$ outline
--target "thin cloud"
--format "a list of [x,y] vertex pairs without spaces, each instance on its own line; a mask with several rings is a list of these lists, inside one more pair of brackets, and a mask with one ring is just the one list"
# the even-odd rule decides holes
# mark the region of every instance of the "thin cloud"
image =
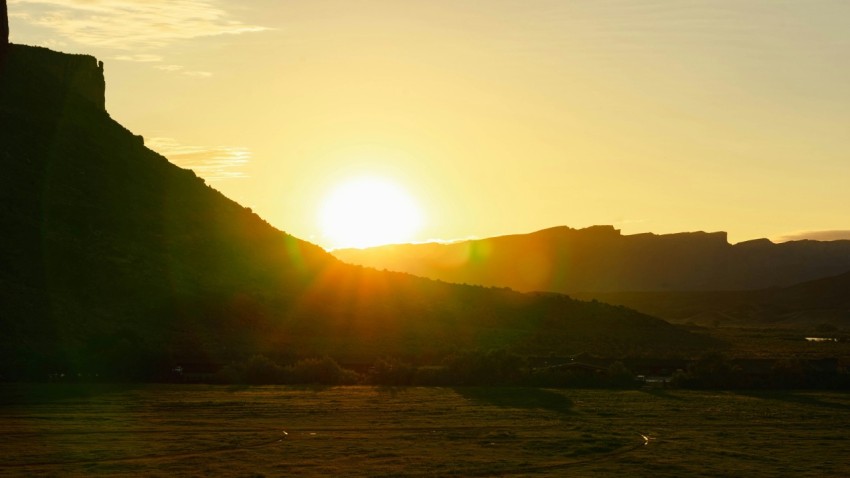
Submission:
[[212,72],[202,71],[184,71],[180,73],[184,75],[184,76],[188,76],[198,78],[208,78],[212,76]]
[[787,234],[777,238],[777,242],[785,242],[803,240],[832,241],[837,240],[850,240],[850,230],[824,230],[822,231],[804,231]]
[[154,67],[154,68],[165,71],[174,72],[179,71],[184,69],[185,68],[181,65],[170,64],[166,65],[158,65]]
[[203,71],[186,70],[183,65],[169,64],[163,65],[157,65],[153,68],[160,70],[174,73],[178,73],[184,76],[199,78],[203,79],[212,77],[213,75],[211,72]]
[[191,169],[203,178],[209,181],[216,181],[245,178],[249,177],[242,169],[249,161],[251,157],[250,151],[244,147],[229,147],[225,146],[211,147],[185,145],[172,138],[162,137],[153,137],[145,141],[147,147],[158,152],[180,167]]
[[11,4],[28,4],[41,7],[42,11],[37,15],[27,14],[19,16],[32,24],[51,29],[64,39],[88,46],[125,50],[151,49],[161,47],[176,41],[213,36],[238,34],[263,31],[268,28],[248,24],[231,19],[227,13],[209,0],[15,0]]
[[134,54],[132,55],[119,55],[113,58],[122,61],[143,62],[141,63],[156,62],[160,62],[163,60],[163,56],[152,54]]

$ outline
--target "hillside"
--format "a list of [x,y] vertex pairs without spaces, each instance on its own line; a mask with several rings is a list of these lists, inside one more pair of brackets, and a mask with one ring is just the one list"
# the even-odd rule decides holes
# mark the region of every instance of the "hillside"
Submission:
[[807,282],[788,287],[745,291],[619,292],[578,294],[578,298],[602,300],[609,303],[622,305],[678,323],[691,323],[710,326],[715,325],[753,327],[786,327],[805,328],[815,333],[819,330],[825,333],[837,329],[847,329],[850,325],[850,272],[835,276]]
[[428,361],[456,349],[502,347],[533,354],[590,351],[615,355],[664,347],[665,353],[701,349],[713,342],[629,309],[550,294],[522,294],[506,290],[456,285],[343,264],[318,247],[273,228],[254,213],[223,196],[190,171],[179,168],[144,146],[144,141],[110,118],[105,108],[103,65],[90,56],[61,54],[42,48],[11,45],[0,68],[0,212],[2,264],[0,268],[0,379],[42,379],[51,373],[88,374],[124,379],[152,379],[178,362],[223,363],[261,353],[280,358],[328,354],[343,360],[371,360],[388,354]]
[[798,241],[776,244],[764,239],[730,245],[724,232],[707,233],[699,232],[660,235],[650,234],[623,235],[611,226],[595,226],[583,229],[557,227],[532,233],[445,244],[437,243],[394,245],[363,249],[335,250],[334,255],[346,262],[399,271],[452,282],[507,287],[522,291],[538,290],[574,294],[578,292],[721,290],[742,290],[785,286],[850,271],[850,241]]

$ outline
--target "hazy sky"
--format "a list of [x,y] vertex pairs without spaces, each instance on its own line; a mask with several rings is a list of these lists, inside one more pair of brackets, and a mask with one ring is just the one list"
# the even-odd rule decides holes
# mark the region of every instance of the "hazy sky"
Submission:
[[420,203],[424,224],[416,239],[449,239],[526,232],[558,225],[613,224],[625,233],[728,230],[731,242],[763,237],[778,239],[810,231],[829,231],[818,237],[850,237],[850,8],[850,1],[528,0],[463,1],[459,0],[218,1],[208,0],[9,0],[11,41],[96,56],[105,62],[108,108],[112,116],[175,162],[194,169],[215,187],[291,234],[325,245],[318,219],[322,200],[349,177],[370,173],[396,182]]

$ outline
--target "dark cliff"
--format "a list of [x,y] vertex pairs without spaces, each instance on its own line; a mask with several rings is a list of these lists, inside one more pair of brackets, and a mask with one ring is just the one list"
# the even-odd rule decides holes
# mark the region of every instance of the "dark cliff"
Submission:
[[558,227],[527,234],[505,236],[448,244],[394,245],[361,250],[351,249],[334,251],[334,255],[347,262],[385,269],[401,271],[447,281],[510,287],[524,291],[539,290],[570,293],[590,291],[709,290],[737,290],[784,286],[850,271],[850,241],[800,241],[778,244],[763,240],[730,245],[724,232],[696,232],[658,235],[650,234],[623,235],[611,226],[595,226],[578,230],[565,227]]
[[623,308],[574,300],[560,295],[527,295],[504,290],[455,285],[343,264],[316,246],[282,232],[212,188],[191,171],[179,168],[144,146],[142,141],[111,118],[104,109],[102,68],[93,57],[61,54],[40,48],[11,45],[0,76],[0,334],[0,379],[44,379],[49,373],[84,374],[123,380],[156,378],[179,361],[220,364],[245,359],[258,352],[274,358],[328,354],[347,360],[369,360],[386,355],[431,358],[458,348],[508,347],[533,353],[608,352],[667,346],[667,350],[700,348],[708,342],[660,320]]
[[13,101],[6,101],[6,107],[13,106],[43,113],[48,111],[56,115],[75,109],[93,108],[106,114],[105,99],[105,82],[103,70],[103,63],[88,55],[74,55],[55,52],[45,48],[17,45],[9,45],[3,71],[5,91],[1,94],[18,97]]
[[[0,225],[0,375],[33,376],[59,364],[122,361],[113,347],[133,356],[136,364],[157,362],[152,358],[177,353],[208,355],[255,342],[256,336],[234,333],[213,318],[239,300],[246,308],[233,316],[259,314],[260,301],[238,299],[240,294],[269,293],[276,288],[290,293],[335,260],[319,248],[274,229],[261,219],[206,185],[193,172],[179,168],[143,146],[142,141],[109,117],[104,107],[104,84],[101,66],[92,56],[62,54],[41,48],[11,45],[0,76]],[[195,322],[203,315],[210,316],[210,330]],[[282,292],[276,299],[285,302],[290,296]]]

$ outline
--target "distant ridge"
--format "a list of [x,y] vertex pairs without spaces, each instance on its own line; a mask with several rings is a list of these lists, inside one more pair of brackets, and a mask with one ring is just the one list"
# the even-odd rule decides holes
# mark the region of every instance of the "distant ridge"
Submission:
[[120,380],[156,380],[178,363],[226,364],[262,354],[277,360],[326,354],[345,361],[368,362],[387,355],[421,361],[436,360],[456,350],[504,348],[527,354],[591,352],[615,356],[663,347],[665,353],[692,352],[716,343],[663,321],[629,309],[552,294],[521,294],[509,290],[457,285],[344,264],[316,246],[273,228],[257,215],[215,191],[191,171],[179,168],[144,146],[144,141],[110,118],[105,108],[103,65],[91,56],[62,54],[45,49],[12,44],[0,66],[0,302],[0,380],[43,380],[52,374]]
[[806,240],[776,244],[764,239],[729,245],[725,232],[692,232],[658,235],[652,233],[624,235],[612,226],[594,226],[578,230],[563,226],[528,233],[446,244],[391,245],[373,248],[335,250],[333,254],[346,262],[384,269],[407,272],[422,276],[453,282],[509,287],[522,291],[540,290],[567,293],[590,291],[741,290],[785,286],[850,271],[850,241],[819,242]]

